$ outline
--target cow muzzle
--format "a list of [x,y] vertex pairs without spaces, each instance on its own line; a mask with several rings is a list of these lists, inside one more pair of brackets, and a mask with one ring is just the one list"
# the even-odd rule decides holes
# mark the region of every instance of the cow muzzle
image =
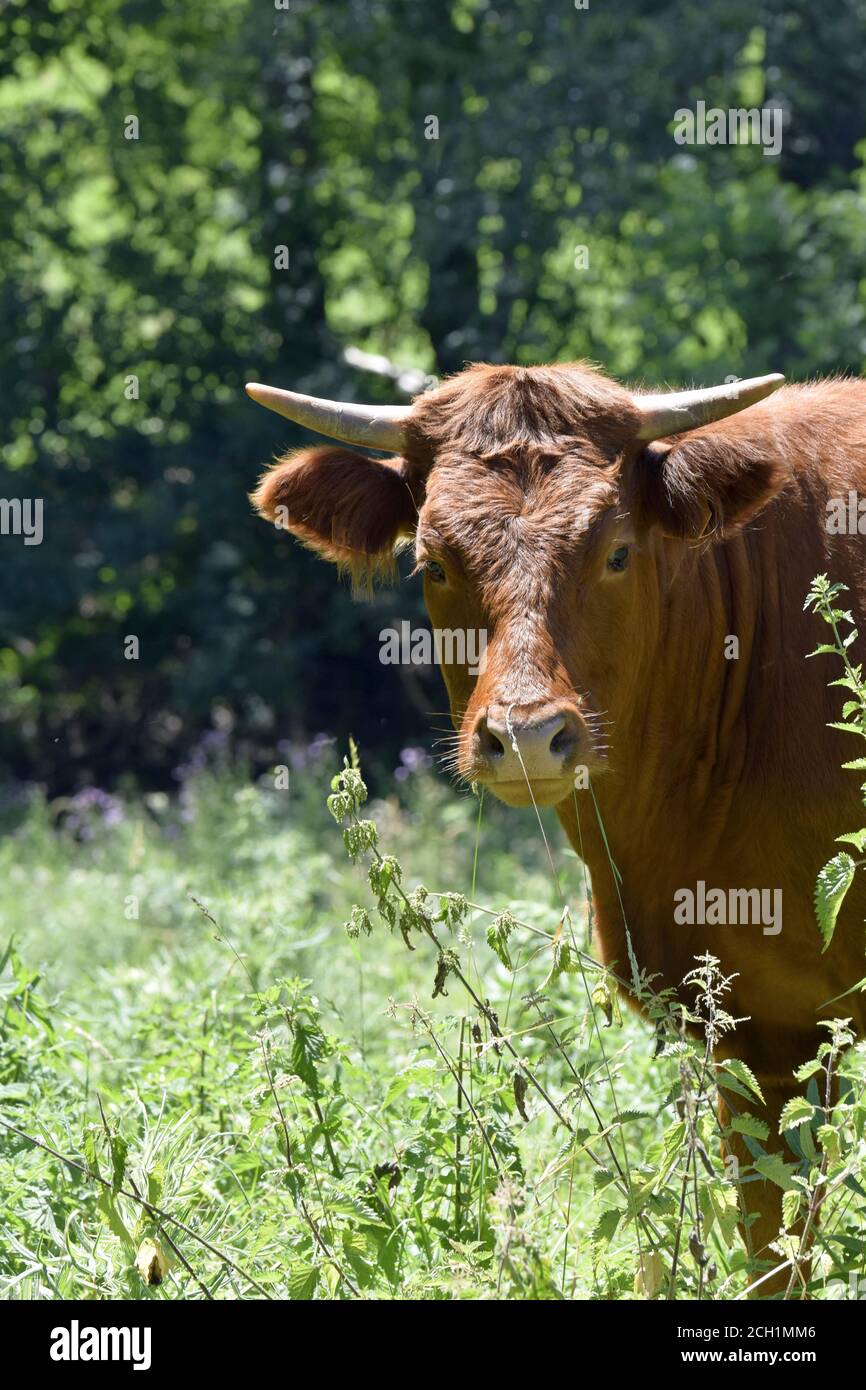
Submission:
[[578,710],[566,702],[541,707],[492,705],[477,715],[470,739],[471,777],[486,786],[501,800],[510,806],[538,805],[555,805],[570,795],[574,784],[575,769],[586,736]]

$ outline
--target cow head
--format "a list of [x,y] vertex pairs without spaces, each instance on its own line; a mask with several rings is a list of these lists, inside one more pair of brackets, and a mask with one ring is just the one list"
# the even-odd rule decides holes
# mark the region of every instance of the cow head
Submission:
[[262,479],[252,499],[259,511],[364,582],[392,568],[398,547],[413,541],[433,629],[483,634],[486,646],[480,671],[456,659],[442,664],[455,730],[454,768],[465,778],[482,782],[507,804],[555,804],[570,796],[577,769],[601,770],[607,757],[606,729],[641,707],[641,683],[654,647],[663,637],[663,594],[673,575],[689,555],[748,520],[782,484],[766,454],[745,444],[719,451],[717,432],[701,428],[760,400],[782,383],[778,375],[707,390],[653,396],[635,395],[585,365],[525,368],[474,365],[403,409],[345,407],[257,385],[246,388],[254,400],[335,438],[393,452],[383,461],[338,446],[303,450],[279,461]]

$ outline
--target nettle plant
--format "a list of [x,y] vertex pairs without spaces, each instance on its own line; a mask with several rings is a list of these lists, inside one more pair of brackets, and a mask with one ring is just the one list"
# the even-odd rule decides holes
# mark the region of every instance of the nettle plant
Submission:
[[[822,618],[831,629],[833,641],[819,644],[811,656],[825,654],[839,656],[845,672],[830,684],[848,692],[842,711],[842,718],[829,726],[866,738],[866,687],[861,664],[852,665],[848,652],[859,635],[851,611],[834,606],[837,600],[848,588],[842,583],[831,583],[825,574],[815,578],[804,605]],[[840,851],[824,866],[817,880],[815,896],[816,913],[824,950],[830,945],[841,906],[854,880],[856,872],[866,860],[855,860],[848,851]],[[852,845],[861,856],[866,848],[866,828],[838,835],[837,842]],[[843,768],[866,772],[866,756],[844,762]],[[866,781],[861,788],[866,806]],[[854,989],[866,987],[865,978]]]
[[[714,1065],[713,1046],[738,1023],[724,1007],[730,985],[714,956],[701,956],[678,992],[660,989],[643,973],[630,945],[625,980],[581,949],[568,905],[551,931],[453,892],[406,886],[402,864],[380,849],[377,824],[362,814],[367,792],[353,744],[327,800],[353,862],[365,865],[375,907],[354,906],[345,928],[356,943],[373,934],[376,918],[413,950],[426,944],[433,952],[432,999],[459,992],[469,1013],[447,1014],[414,1000],[403,1009],[429,1058],[394,1080],[397,1087],[430,1086],[431,1067],[452,1084],[454,1101],[451,1125],[438,1118],[438,1214],[427,1224],[446,1244],[447,1256],[435,1263],[438,1292],[460,1276],[500,1297],[736,1297],[789,1270],[786,1297],[820,1293],[831,1280],[845,1279],[862,1246],[857,1228],[865,1110],[853,1108],[864,1060],[851,1050],[847,1020],[830,1023],[830,1038],[798,1074],[807,1094],[791,1100],[780,1118],[785,1150],[756,1113],[764,1099],[750,1068],[735,1058]],[[655,1026],[656,1050],[649,1106],[645,1071],[630,1093],[618,986],[623,986]],[[784,1190],[784,1224],[767,1260],[754,1258],[749,1235],[749,1183],[771,1181]],[[518,1023],[503,1024],[503,1007],[512,1005],[519,960],[532,982]],[[510,993],[492,1003],[476,954],[489,947],[491,987],[502,967],[512,978]],[[840,1194],[840,1216],[822,1227],[816,1216],[828,1194]],[[562,1016],[563,976],[571,976],[567,996],[581,998],[584,1017]],[[573,1221],[578,1188],[590,1189],[590,1222]],[[729,1150],[735,1138],[752,1160],[738,1163]],[[389,1000],[392,1017],[402,1009]]]
[[[797,1208],[806,1210],[806,1230],[815,1229],[819,1208],[822,1216],[817,1228],[815,1268],[825,1281],[829,1297],[861,1297],[866,1285],[866,1061],[862,1045],[855,1047],[849,1018],[821,1022],[831,1035],[814,1060],[801,1068],[797,1079],[809,1082],[805,1101],[791,1101],[782,1117],[806,1139],[808,1156],[813,1160],[807,1178],[797,1176]],[[820,643],[810,655],[838,656],[844,672],[829,684],[847,692],[840,719],[829,726],[866,739],[866,689],[861,663],[852,663],[850,652],[859,635],[852,612],[836,605],[848,587],[823,575],[816,576],[803,606],[820,616],[831,630],[832,640]],[[845,850],[832,857],[818,874],[815,891],[815,913],[824,951],[828,950],[834,936],[840,909],[865,859],[866,828],[839,834],[836,842],[853,846],[860,858]],[[842,764],[849,770],[866,772],[866,757],[857,757]],[[833,1001],[866,990],[866,976]],[[866,806],[866,781],[860,786]]]

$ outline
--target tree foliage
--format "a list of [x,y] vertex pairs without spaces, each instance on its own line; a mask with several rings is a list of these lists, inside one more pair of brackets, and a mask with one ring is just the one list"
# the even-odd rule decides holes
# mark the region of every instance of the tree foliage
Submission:
[[[443,707],[435,672],[417,677],[378,664],[378,629],[420,611],[415,585],[354,605],[326,568],[251,517],[246,497],[261,464],[304,434],[250,406],[241,387],[251,376],[335,396],[387,399],[394,384],[347,366],[342,351],[352,345],[434,374],[475,359],[529,361],[589,357],[622,376],[661,384],[783,369],[790,377],[861,368],[866,342],[863,247],[865,98],[858,63],[866,4],[845,0],[824,11],[801,1],[644,0],[579,10],[564,0],[453,0],[437,8],[414,0],[292,0],[286,10],[255,0],[213,0],[205,7],[168,0],[12,0],[0,9],[0,313],[1,496],[44,499],[43,544],[0,536],[0,756],[13,775],[64,787],[130,770],[151,783],[167,779],[181,749],[216,720],[261,757],[285,734],[355,730],[368,747],[389,748],[427,731],[426,711]],[[769,159],[758,146],[682,148],[673,141],[674,112],[696,104],[780,107],[785,113],[783,154]],[[124,656],[127,635],[139,637],[139,659]],[[275,247],[288,248],[288,268],[275,266]]]

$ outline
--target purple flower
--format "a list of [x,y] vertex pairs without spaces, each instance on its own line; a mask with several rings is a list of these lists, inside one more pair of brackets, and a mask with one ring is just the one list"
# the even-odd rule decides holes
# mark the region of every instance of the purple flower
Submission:
[[186,760],[175,767],[172,772],[173,779],[183,784],[191,778],[206,771],[211,766],[219,762],[229,748],[229,731],[224,729],[210,729],[205,732],[191,750]]
[[67,816],[65,822],[66,827],[81,840],[92,840],[97,831],[118,825],[126,818],[122,802],[110,793],[96,787],[86,787],[69,798]]

